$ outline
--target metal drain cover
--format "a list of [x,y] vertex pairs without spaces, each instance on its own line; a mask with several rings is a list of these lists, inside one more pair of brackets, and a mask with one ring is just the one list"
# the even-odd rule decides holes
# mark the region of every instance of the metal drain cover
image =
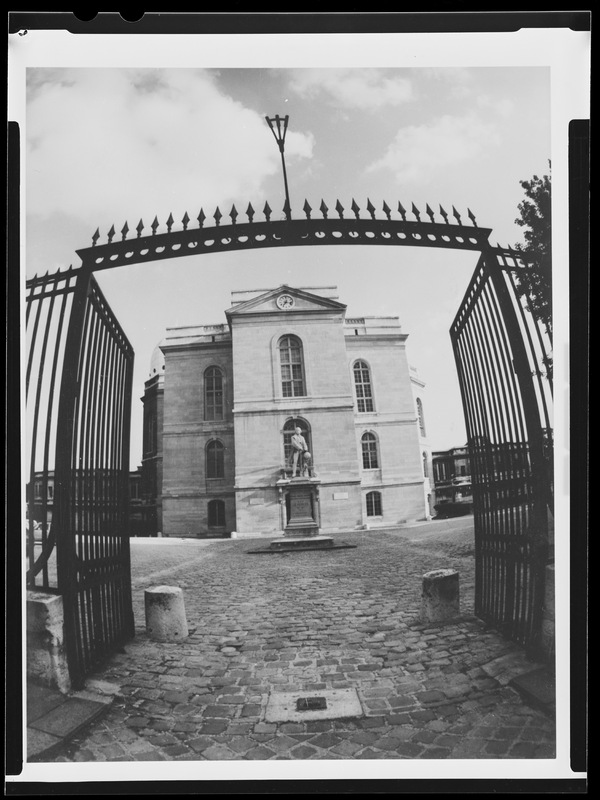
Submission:
[[303,697],[296,700],[296,711],[306,711],[326,709],[327,707],[326,697]]
[[269,695],[266,710],[265,721],[270,722],[300,721],[326,719],[337,719],[363,716],[363,710],[356,690],[352,688],[321,690],[318,695],[308,695],[306,691],[302,692],[276,692]]

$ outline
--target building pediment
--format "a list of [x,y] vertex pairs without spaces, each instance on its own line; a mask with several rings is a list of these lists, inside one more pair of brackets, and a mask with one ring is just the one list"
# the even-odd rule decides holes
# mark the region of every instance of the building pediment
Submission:
[[225,312],[229,321],[235,318],[250,315],[307,313],[314,312],[318,313],[337,312],[343,315],[346,309],[345,305],[329,297],[324,297],[309,291],[289,286],[284,284],[275,289],[266,291],[250,299],[236,304]]

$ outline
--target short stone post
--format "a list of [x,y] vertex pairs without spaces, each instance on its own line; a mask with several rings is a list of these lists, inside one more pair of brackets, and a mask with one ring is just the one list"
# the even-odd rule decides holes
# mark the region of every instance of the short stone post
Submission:
[[440,622],[452,619],[459,615],[459,573],[451,569],[439,569],[423,574],[421,613],[421,621],[426,622]]
[[147,632],[151,638],[157,641],[168,642],[184,640],[189,634],[184,603],[182,588],[162,585],[145,590],[145,605],[146,627]]
[[62,596],[28,590],[27,598],[27,674],[46,686],[57,689],[64,694],[70,693],[71,688],[64,634],[64,617]]

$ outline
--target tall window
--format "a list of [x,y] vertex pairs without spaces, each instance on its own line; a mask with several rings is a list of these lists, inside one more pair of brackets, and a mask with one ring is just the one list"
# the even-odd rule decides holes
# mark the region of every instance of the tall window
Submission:
[[211,500],[208,504],[208,527],[212,528],[217,527],[224,527],[226,523],[225,520],[225,504],[223,500]]
[[286,421],[283,428],[284,442],[284,456],[286,465],[290,465],[292,460],[292,451],[291,440],[296,428],[299,427],[306,442],[308,450],[313,456],[311,440],[310,427],[305,419],[299,418],[293,418]]
[[423,471],[424,477],[428,477],[428,461],[427,452],[423,452],[422,454],[423,464]]
[[418,421],[420,430],[422,436],[426,435],[424,419],[422,402],[420,398],[417,398],[416,402],[417,408]]
[[224,477],[224,447],[221,441],[217,440],[211,440],[206,447],[206,477],[211,479]]
[[305,386],[303,360],[302,344],[298,338],[292,335],[288,335],[281,338],[279,342],[279,349],[281,370],[282,390],[283,397],[294,397],[306,395]]
[[366,508],[368,517],[378,516],[382,516],[382,510],[381,493],[377,491],[371,491],[366,496]]
[[205,420],[218,420],[223,419],[224,415],[223,375],[219,367],[208,367],[204,374]]
[[377,438],[373,433],[367,432],[362,435],[361,440],[363,465],[363,469],[375,469],[379,468],[378,459]]
[[363,361],[357,361],[354,365],[354,381],[358,412],[372,412],[374,408],[370,371],[368,365]]

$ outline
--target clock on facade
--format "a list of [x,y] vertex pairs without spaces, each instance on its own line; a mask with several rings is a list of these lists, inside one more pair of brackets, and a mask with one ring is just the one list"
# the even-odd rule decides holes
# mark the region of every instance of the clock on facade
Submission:
[[291,295],[287,294],[281,294],[277,299],[277,306],[282,309],[288,309],[294,306],[294,299]]

